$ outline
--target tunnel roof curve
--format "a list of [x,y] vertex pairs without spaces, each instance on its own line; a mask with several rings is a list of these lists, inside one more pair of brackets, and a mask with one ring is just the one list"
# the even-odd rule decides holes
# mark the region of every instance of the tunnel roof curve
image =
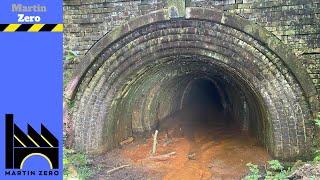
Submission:
[[[191,73],[209,75],[218,70],[217,75],[222,72],[227,72],[229,79],[235,78],[235,82],[244,82],[249,89],[253,89],[261,95],[270,115],[267,120],[271,122],[273,130],[271,137],[273,155],[280,157],[288,158],[303,154],[304,149],[310,148],[309,139],[312,135],[312,130],[305,121],[310,118],[315,105],[314,101],[317,91],[310,78],[297,57],[275,36],[264,28],[241,17],[212,8],[187,7],[184,17],[172,17],[168,9],[158,10],[132,20],[116,28],[97,41],[81,59],[65,91],[65,98],[72,101],[76,98],[79,103],[75,105],[76,112],[73,121],[75,121],[75,140],[79,149],[90,150],[104,147],[103,144],[114,143],[104,135],[106,124],[115,127],[120,123],[115,117],[122,113],[116,112],[117,108],[130,109],[130,114],[137,110],[131,103],[132,99],[147,95],[143,102],[154,109],[158,96],[154,92],[164,87],[174,87],[173,78],[188,85],[189,78],[199,78]],[[109,132],[121,139],[124,134],[117,134],[115,128]],[[215,64],[215,68],[206,67],[206,62]],[[153,115],[146,113],[141,113],[148,119]],[[139,84],[147,83],[144,90],[140,88]],[[136,94],[131,97],[126,97],[129,92]],[[163,72],[158,71],[152,67],[162,68]],[[180,60],[176,59],[177,55],[181,55]],[[163,87],[156,86],[164,82]],[[127,100],[123,104],[121,97]],[[195,63],[194,59],[201,59]],[[188,77],[182,77],[187,73]],[[171,88],[172,93],[176,90]],[[147,124],[152,122],[142,122]]]

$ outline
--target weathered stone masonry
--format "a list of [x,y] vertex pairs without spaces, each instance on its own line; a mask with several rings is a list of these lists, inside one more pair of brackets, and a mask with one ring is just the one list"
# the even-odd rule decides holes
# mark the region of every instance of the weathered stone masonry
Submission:
[[[95,0],[86,2],[76,1],[65,1],[65,49],[80,51],[80,62],[75,69],[75,73],[66,90],[65,96],[73,105],[68,115],[71,126],[73,146],[77,149],[92,152],[103,151],[116,146],[119,142],[136,132],[144,132],[152,129],[156,122],[181,108],[184,96],[188,93],[187,88],[193,81],[203,78],[211,80],[222,90],[234,117],[240,122],[248,121],[248,126],[274,156],[285,159],[289,159],[302,156],[310,150],[314,129],[310,121],[314,112],[319,111],[316,86],[319,92],[319,22],[319,3],[293,0],[289,1],[209,1],[115,1]],[[247,104],[249,109],[245,110],[243,104]]]
[[[319,0],[187,0],[186,6],[204,7],[209,8],[214,7],[232,13],[236,14],[258,24],[274,34],[295,53],[303,63],[317,88],[320,92],[320,4]],[[71,50],[78,51],[81,56],[95,43],[104,35],[123,23],[131,19],[168,6],[167,0],[136,0],[138,1],[122,0],[64,0],[64,16],[65,28],[64,45],[66,50]]]

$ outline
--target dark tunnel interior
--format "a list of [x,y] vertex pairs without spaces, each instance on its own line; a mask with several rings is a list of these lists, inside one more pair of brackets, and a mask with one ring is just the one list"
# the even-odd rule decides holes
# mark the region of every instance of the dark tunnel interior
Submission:
[[[244,95],[241,99],[241,93],[235,89],[231,95],[235,97],[227,97],[228,86],[218,85],[217,81],[203,77],[191,80],[191,81],[184,91],[184,96],[182,99],[182,105],[178,111],[163,119],[159,120],[159,126],[155,128],[167,134],[168,137],[181,137],[186,138],[190,145],[189,158],[196,158],[195,156],[202,153],[201,147],[208,143],[215,142],[223,142],[228,141],[229,138],[234,139],[234,144],[249,142],[254,144],[256,143],[262,145],[261,138],[259,142],[256,132],[259,127],[259,119],[253,119],[253,115],[257,107],[251,105],[252,111],[250,114],[247,106],[248,100],[244,100]],[[227,102],[229,98],[232,98],[231,102]],[[235,118],[235,115],[242,118]],[[237,113],[242,112],[242,115]]]
[[209,117],[213,115],[218,116],[224,119],[223,115],[224,109],[221,95],[220,95],[217,87],[210,81],[206,79],[200,79],[198,80],[197,80],[192,83],[190,91],[188,95],[185,99],[184,107],[182,108],[188,108],[191,113],[194,113],[193,117],[198,117],[195,119],[199,119],[199,121],[208,122],[211,120],[218,120],[215,118]]

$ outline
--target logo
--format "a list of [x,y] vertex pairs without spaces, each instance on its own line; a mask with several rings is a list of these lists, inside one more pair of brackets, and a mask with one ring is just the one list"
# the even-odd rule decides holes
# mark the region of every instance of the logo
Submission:
[[[4,175],[58,175],[59,171],[52,171],[54,169],[59,169],[59,143],[56,137],[41,123],[41,133],[36,132],[28,123],[27,131],[28,129],[28,134],[25,134],[14,122],[14,118],[13,114],[6,114],[5,119],[5,123],[6,147],[5,149],[6,153],[6,161],[5,165],[6,169],[12,169],[18,171],[6,171]],[[41,170],[36,173],[36,171],[22,171],[24,164],[28,158],[33,156],[41,156],[46,159],[50,167],[50,171],[45,171]]]

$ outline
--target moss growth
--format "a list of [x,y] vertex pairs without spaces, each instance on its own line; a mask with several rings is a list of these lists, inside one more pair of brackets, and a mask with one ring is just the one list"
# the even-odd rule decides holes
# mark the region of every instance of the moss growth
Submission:
[[177,16],[172,16],[171,14],[171,17],[185,17],[186,13],[185,6],[186,8],[185,1],[186,0],[168,0],[168,5],[169,13],[172,14],[172,11],[177,11],[177,14],[173,14]]
[[69,149],[64,149],[63,163],[64,169],[64,179],[78,179],[82,180],[89,179],[89,178],[93,173],[93,172],[90,167],[88,162],[88,158],[85,154],[81,153],[75,153],[73,150]]

